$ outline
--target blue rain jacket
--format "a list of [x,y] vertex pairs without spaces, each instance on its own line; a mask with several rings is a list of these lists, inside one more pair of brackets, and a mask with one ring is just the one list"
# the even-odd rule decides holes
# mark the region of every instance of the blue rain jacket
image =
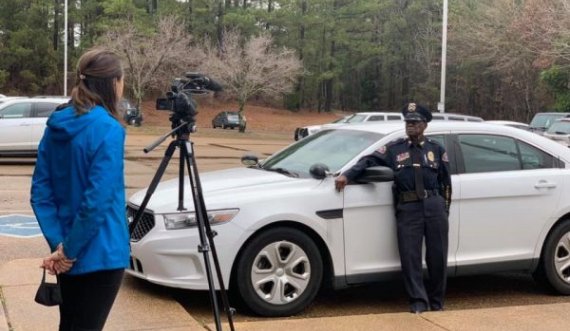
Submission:
[[31,197],[31,204],[42,231],[52,251],[62,242],[67,258],[77,259],[68,274],[82,274],[96,271],[123,268],[128,266],[130,253],[128,228],[125,211],[124,152],[125,129],[103,107],[95,106],[88,113],[78,116],[72,105],[54,112],[48,120],[46,129],[39,146],[37,161],[32,180]]

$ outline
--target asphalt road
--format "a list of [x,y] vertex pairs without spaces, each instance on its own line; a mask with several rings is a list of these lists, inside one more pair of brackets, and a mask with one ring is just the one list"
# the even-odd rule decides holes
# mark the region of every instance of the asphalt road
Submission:
[[[486,308],[535,304],[570,303],[570,297],[560,296],[550,293],[534,282],[530,275],[507,273],[501,274],[454,278],[449,280],[446,309],[451,310],[458,310],[470,308]],[[323,290],[312,305],[300,315],[289,317],[294,319],[315,317],[386,313],[407,311],[407,304],[402,282],[394,281],[344,289],[339,291]],[[287,145],[291,141],[266,139],[254,140],[236,140],[234,136],[221,139],[207,137],[195,140],[197,161],[201,172],[240,165],[239,158],[245,151],[252,151],[261,156],[266,155]],[[19,161],[12,159],[0,158],[0,215],[13,214],[32,214],[29,204],[29,188],[34,162],[28,159]],[[142,154],[142,148],[156,138],[151,136],[130,136],[127,141],[126,168],[127,188],[128,196],[148,184],[162,156],[165,144],[150,155]],[[136,279],[130,279],[147,292],[170,296],[184,306],[187,311],[201,323],[208,324],[213,321],[208,291],[202,292],[168,288],[155,285]],[[42,257],[49,253],[43,237],[19,238],[0,235],[0,264],[16,259]],[[231,304],[237,307],[236,321],[246,321],[260,319],[247,313],[236,304],[236,300],[231,298]],[[166,172],[165,179],[175,177],[178,170],[174,165]]]

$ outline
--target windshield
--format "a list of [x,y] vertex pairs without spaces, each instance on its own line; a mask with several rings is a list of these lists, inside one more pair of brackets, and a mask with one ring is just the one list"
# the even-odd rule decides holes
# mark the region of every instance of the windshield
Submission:
[[566,116],[567,115],[562,113],[560,114],[539,114],[535,115],[530,124],[531,129],[532,128],[542,128],[546,129],[550,127],[553,123],[555,121],[558,119]]
[[262,168],[267,170],[284,169],[301,177],[310,177],[309,168],[316,163],[321,163],[327,165],[330,171],[334,173],[340,170],[344,165],[355,157],[365,149],[379,140],[383,135],[378,133],[352,130],[326,130],[310,136],[301,140],[269,158],[263,164]]
[[557,121],[550,126],[547,132],[553,134],[570,134],[570,121]]
[[228,120],[231,121],[237,121],[235,122],[239,121],[239,117],[236,113],[235,115],[233,114],[228,114],[227,117]]

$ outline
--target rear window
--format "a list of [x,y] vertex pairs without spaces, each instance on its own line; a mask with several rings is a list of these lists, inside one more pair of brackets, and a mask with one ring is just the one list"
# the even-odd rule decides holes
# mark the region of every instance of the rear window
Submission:
[[532,120],[530,124],[531,129],[532,128],[539,128],[548,129],[556,120],[564,117],[568,115],[569,114],[563,113],[559,113],[561,114],[536,114]]

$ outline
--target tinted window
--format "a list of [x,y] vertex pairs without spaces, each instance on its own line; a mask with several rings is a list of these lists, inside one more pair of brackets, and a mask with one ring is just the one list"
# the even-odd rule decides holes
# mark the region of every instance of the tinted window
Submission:
[[514,139],[506,137],[487,135],[461,135],[458,137],[466,173],[494,172],[501,171],[520,170],[521,166],[516,143]]
[[382,115],[377,115],[373,116],[370,116],[368,120],[369,121],[382,121],[384,120],[384,116]]
[[466,120],[462,117],[452,116],[450,116],[449,115],[448,120],[453,121],[463,121]]
[[401,116],[395,115],[388,115],[387,118],[387,120],[400,120],[401,118]]
[[1,109],[0,113],[3,118],[23,118],[28,117],[30,116],[31,108],[31,103],[18,103],[5,107],[2,111]]
[[445,119],[444,116],[445,115],[442,115],[432,114],[432,119],[437,120],[441,120]]
[[49,117],[49,116],[55,109],[58,105],[59,104],[49,103],[36,103],[35,106],[35,113],[34,117]]
[[557,167],[554,157],[534,147],[521,142],[519,142],[519,147],[521,156],[522,164],[522,169],[532,169],[553,168]]

